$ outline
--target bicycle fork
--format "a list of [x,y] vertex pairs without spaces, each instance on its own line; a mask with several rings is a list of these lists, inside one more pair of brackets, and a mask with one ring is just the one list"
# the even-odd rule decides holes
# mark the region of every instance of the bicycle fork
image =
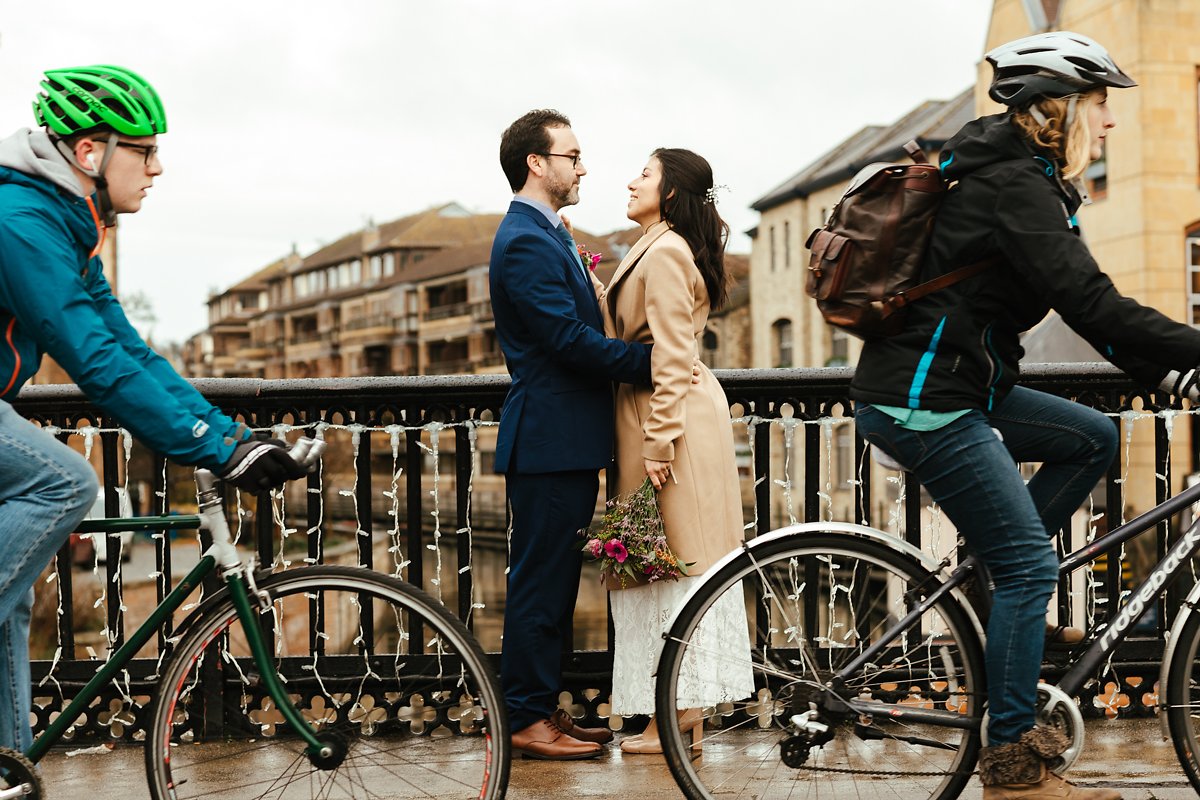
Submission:
[[[216,487],[216,478],[209,470],[197,469],[196,477],[201,525],[209,531],[214,542],[207,553],[213,555],[219,565],[252,654],[254,663],[272,700],[287,723],[306,742],[305,754],[314,765],[321,769],[333,769],[341,763],[346,754],[345,744],[338,736],[315,734],[292,702],[279,677],[259,627],[255,607],[264,612],[272,607],[266,592],[259,592],[253,582],[253,577],[242,562],[234,546]],[[255,595],[253,605],[250,596],[251,586]]]

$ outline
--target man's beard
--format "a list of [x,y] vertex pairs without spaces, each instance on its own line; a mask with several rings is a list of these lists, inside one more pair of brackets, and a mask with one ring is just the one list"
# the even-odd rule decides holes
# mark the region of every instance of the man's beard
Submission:
[[574,183],[560,182],[556,180],[548,183],[546,188],[549,195],[556,202],[560,208],[577,204],[579,201],[579,189],[578,184]]

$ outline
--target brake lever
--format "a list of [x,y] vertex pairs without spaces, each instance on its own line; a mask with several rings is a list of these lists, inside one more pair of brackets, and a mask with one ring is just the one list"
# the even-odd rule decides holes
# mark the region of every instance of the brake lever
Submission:
[[328,444],[323,439],[302,437],[289,448],[288,453],[293,460],[306,467],[310,473],[315,470]]

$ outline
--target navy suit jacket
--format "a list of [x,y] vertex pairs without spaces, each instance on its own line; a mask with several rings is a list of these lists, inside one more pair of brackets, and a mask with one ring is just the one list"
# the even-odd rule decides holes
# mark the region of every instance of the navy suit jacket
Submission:
[[650,346],[606,338],[594,287],[583,271],[579,258],[556,234],[546,217],[531,206],[514,201],[497,231],[491,252],[489,278],[496,332],[513,382],[502,409],[495,460],[496,472],[541,473],[605,468],[611,462],[613,446],[613,406],[611,381],[650,384]]

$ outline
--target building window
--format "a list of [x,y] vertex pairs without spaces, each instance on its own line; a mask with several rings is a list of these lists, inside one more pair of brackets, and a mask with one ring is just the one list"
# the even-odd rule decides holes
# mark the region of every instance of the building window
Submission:
[[774,226],[769,227],[769,248],[770,270],[774,273],[777,269],[776,256],[776,230]]
[[784,265],[785,269],[789,269],[791,265],[791,244],[790,221],[785,221],[784,224],[783,243],[784,247]]
[[711,367],[716,366],[716,359],[719,341],[716,332],[710,329],[705,329],[702,335],[701,343],[702,345],[701,360],[707,365]]
[[1101,200],[1107,196],[1107,150],[1106,147],[1101,158],[1090,163],[1086,169],[1084,175],[1089,194],[1093,200]]
[[793,329],[792,322],[787,319],[779,319],[772,324],[775,357],[773,367],[793,367]]
[[1200,222],[1193,224],[1186,233],[1185,244],[1185,260],[1187,272],[1187,294],[1188,298],[1187,321],[1194,326],[1200,327]]
[[830,337],[829,356],[826,362],[826,366],[848,366],[849,335],[846,331],[829,325]]

